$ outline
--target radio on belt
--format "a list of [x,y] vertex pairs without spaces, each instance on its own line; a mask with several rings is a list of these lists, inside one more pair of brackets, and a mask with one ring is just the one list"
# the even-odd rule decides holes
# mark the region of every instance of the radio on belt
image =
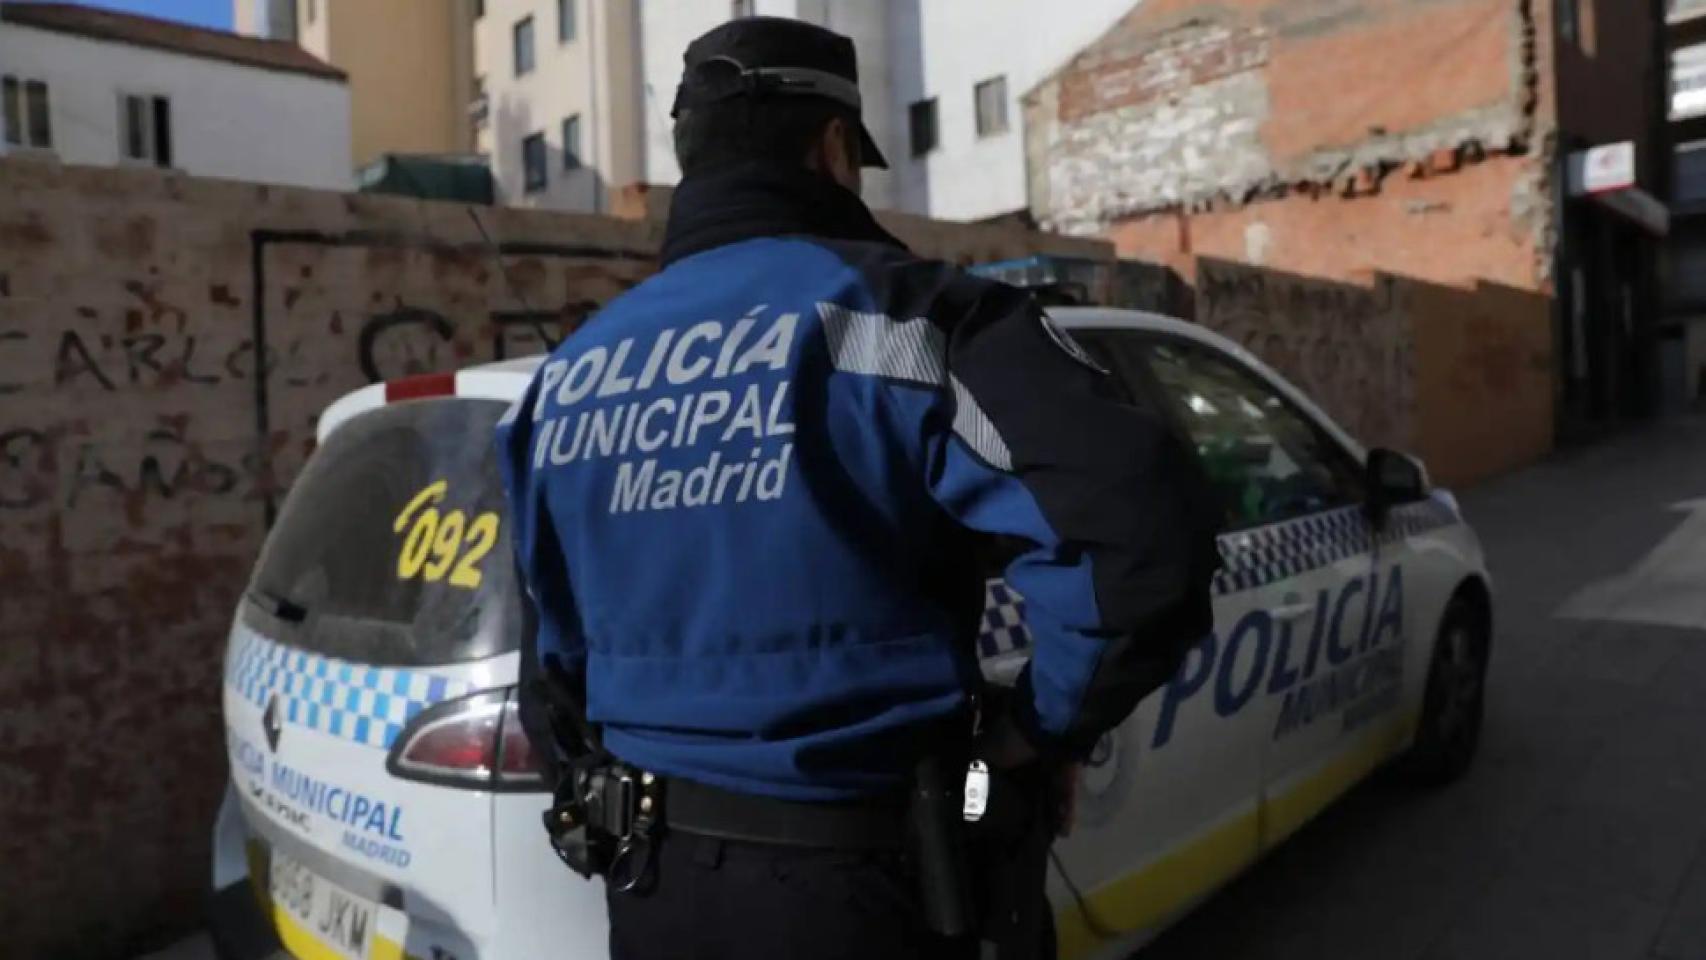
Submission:
[[983,817],[988,805],[990,776],[987,764],[980,760],[972,760],[968,766],[963,794],[963,819],[968,822],[977,822]]

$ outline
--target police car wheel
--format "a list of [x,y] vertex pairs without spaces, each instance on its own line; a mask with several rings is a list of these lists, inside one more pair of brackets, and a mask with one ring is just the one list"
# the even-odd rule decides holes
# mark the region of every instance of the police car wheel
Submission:
[[1489,644],[1485,622],[1465,599],[1457,596],[1447,608],[1436,639],[1415,742],[1399,764],[1407,779],[1422,785],[1442,785],[1458,779],[1469,767],[1478,747],[1484,711],[1484,696]]

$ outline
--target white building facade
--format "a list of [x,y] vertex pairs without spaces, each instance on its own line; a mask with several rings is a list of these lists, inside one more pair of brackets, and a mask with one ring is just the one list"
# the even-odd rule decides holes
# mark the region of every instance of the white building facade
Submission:
[[474,29],[475,103],[473,109],[476,149],[488,159],[502,204],[600,213],[609,210],[612,192],[643,179],[644,116],[639,84],[639,22],[636,0],[483,0]]
[[157,20],[68,5],[0,3],[0,98],[5,128],[0,144],[7,154],[50,157],[72,164],[157,166],[195,175],[329,189],[351,189],[349,96],[342,74],[290,44],[249,38]]
[[[890,106],[907,140],[886,144],[894,169],[896,207],[948,220],[979,220],[1028,209],[1027,181],[1020,97],[1137,6],[1136,0],[972,0],[888,0],[892,23],[890,63],[897,98]],[[934,126],[934,140],[913,138]]]
[[852,38],[858,50],[866,122],[891,165],[890,171],[866,171],[865,192],[870,205],[952,220],[981,220],[1027,208],[1026,177],[1019,97],[1135,6],[1135,0],[1074,0],[1058,3],[1018,0],[641,0],[642,58],[646,104],[646,180],[671,184],[681,175],[673,157],[669,113],[688,42],[723,21],[751,14],[789,17],[809,21]]
[[[1078,0],[1044,5],[1035,0],[487,0],[476,28],[476,65],[485,93],[480,149],[489,155],[504,203],[595,211],[608,191],[636,181],[672,185],[681,175],[674,156],[670,112],[688,43],[720,23],[748,15],[789,17],[818,24],[852,38],[858,49],[865,119],[892,169],[866,172],[865,196],[870,205],[954,220],[981,220],[1028,207],[1020,96],[1135,6],[1135,0]],[[572,36],[558,30],[566,6],[577,23]]]

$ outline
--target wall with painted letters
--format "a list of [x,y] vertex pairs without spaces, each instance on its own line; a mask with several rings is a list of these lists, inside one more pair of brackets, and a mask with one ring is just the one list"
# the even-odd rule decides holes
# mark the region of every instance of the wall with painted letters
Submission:
[[[311,449],[316,415],[332,398],[368,382],[540,352],[607,300],[652,272],[661,222],[495,209],[197,179],[145,170],[89,169],[0,160],[0,863],[0,922],[7,958],[131,956],[195,924],[208,880],[210,827],[225,773],[218,709],[224,635],[273,506]],[[1051,253],[1107,258],[1107,244],[898,217],[889,225],[923,253],[964,262]]]

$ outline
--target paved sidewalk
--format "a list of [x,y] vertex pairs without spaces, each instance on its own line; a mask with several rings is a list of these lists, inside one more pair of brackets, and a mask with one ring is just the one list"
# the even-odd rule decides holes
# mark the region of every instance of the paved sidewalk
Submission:
[[1694,417],[1645,428],[1469,491],[1461,499],[1487,546],[1495,585],[1497,622],[1484,749],[1466,781],[1441,791],[1419,794],[1378,781],[1359,790],[1144,952],[1141,960],[1372,957],[1414,960],[1544,957],[1548,960],[1699,960],[1706,957],[1706,503],[1673,506],[1706,497],[1706,419]]
[[137,960],[215,960],[213,944],[206,934],[196,934],[162,951],[137,958]]

